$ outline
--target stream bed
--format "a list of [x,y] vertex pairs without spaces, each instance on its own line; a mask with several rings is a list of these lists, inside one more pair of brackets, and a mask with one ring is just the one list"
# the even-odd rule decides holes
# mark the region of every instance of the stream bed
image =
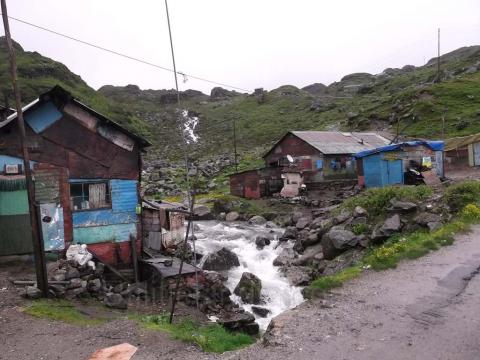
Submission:
[[[206,255],[224,247],[235,253],[241,265],[223,273],[228,277],[226,285],[232,293],[232,300],[251,313],[252,304],[246,304],[237,296],[233,292],[244,272],[250,272],[260,278],[262,285],[261,295],[264,303],[259,306],[269,309],[268,317],[262,318],[254,314],[261,330],[266,330],[272,318],[287,310],[295,307],[304,301],[300,287],[292,286],[277,266],[273,266],[274,259],[278,256],[282,249],[278,244],[278,239],[284,230],[280,228],[273,228],[245,223],[229,223],[214,221],[201,221],[196,223],[195,235],[197,239],[196,244],[197,252]],[[256,236],[264,236],[272,239],[270,244],[262,249],[258,249],[255,243]]]

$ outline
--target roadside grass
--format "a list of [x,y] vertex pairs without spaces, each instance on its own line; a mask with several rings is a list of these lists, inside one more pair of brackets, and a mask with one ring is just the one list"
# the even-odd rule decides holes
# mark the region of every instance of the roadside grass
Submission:
[[318,278],[311,283],[307,289],[306,294],[309,297],[314,296],[319,293],[321,293],[335,288],[342,287],[343,283],[358,276],[362,273],[362,266],[355,266],[347,268],[336,274],[322,277]]
[[471,225],[480,223],[480,207],[474,204],[468,204],[458,215],[456,219],[433,232],[419,231],[404,235],[400,234],[393,236],[382,245],[371,249],[364,257],[359,264],[345,269],[334,275],[320,277],[312,282],[305,290],[306,297],[312,297],[326,291],[343,286],[345,282],[357,277],[366,269],[372,269],[376,271],[384,270],[396,267],[400,261],[407,259],[415,259],[423,256],[444,246],[448,246],[453,244],[455,234],[464,233],[469,231]]
[[104,323],[108,320],[104,318],[92,318],[82,313],[69,301],[61,299],[40,299],[32,302],[32,304],[22,310],[25,313],[38,318],[48,319],[82,326],[91,325],[99,325]]
[[374,188],[366,190],[362,194],[348,199],[343,203],[339,210],[344,209],[353,210],[356,206],[360,206],[368,211],[369,215],[373,216],[377,216],[385,212],[390,204],[390,200],[395,198],[400,200],[419,201],[427,199],[433,192],[432,188],[424,185],[419,186],[392,186],[381,188]]
[[471,204],[480,205],[480,181],[470,180],[472,181],[466,181],[461,183],[455,184],[447,188],[445,192],[445,201],[454,211],[458,211],[462,209],[467,205]]
[[208,352],[221,353],[242,348],[247,346],[253,344],[254,340],[252,337],[243,333],[234,333],[228,331],[218,324],[202,325],[197,324],[190,319],[184,319],[177,323],[169,324],[167,315],[164,314],[160,315],[138,316],[133,316],[143,327],[149,330],[168,332],[174,338],[186,342],[193,343],[199,346],[203,351]]

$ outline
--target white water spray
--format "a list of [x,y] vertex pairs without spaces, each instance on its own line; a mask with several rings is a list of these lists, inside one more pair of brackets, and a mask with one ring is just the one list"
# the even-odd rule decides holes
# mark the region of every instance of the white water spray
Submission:
[[[260,278],[262,283],[261,296],[266,303],[259,305],[270,310],[268,317],[264,318],[256,316],[256,320],[262,330],[266,329],[272,318],[287,310],[299,305],[304,300],[301,292],[301,288],[290,285],[289,281],[281,273],[278,267],[273,266],[273,261],[283,249],[281,247],[275,248],[278,243],[278,237],[283,230],[279,228],[270,229],[263,226],[258,226],[236,223],[230,224],[213,221],[203,221],[197,223],[199,228],[196,232],[197,239],[196,248],[204,255],[224,247],[235,253],[239,257],[240,266],[233,268],[225,273],[228,277],[226,286],[233,292],[241,277],[243,272],[250,272]],[[269,236],[274,238],[270,245],[260,250],[256,248],[255,241],[256,236]],[[238,296],[232,294],[232,300],[239,304],[246,310],[251,312],[252,304],[244,304]]]

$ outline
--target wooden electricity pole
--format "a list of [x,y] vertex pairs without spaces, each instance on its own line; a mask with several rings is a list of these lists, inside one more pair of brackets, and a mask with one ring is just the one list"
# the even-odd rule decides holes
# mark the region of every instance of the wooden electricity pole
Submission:
[[25,176],[26,180],[30,218],[30,222],[36,271],[37,283],[38,288],[41,290],[44,297],[48,297],[48,285],[45,260],[44,251],[44,245],[41,238],[39,230],[39,223],[37,215],[37,210],[35,206],[34,186],[30,166],[30,158],[26,141],[26,134],[22,109],[20,92],[18,85],[16,60],[9,25],[6,0],[0,0],[7,47],[10,63],[11,78],[14,95],[17,114],[18,127],[20,132],[20,136]]

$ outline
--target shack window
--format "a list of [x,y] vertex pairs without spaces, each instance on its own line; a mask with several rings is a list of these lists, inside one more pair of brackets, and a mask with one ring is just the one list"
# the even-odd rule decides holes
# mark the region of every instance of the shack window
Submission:
[[110,186],[108,181],[101,182],[96,182],[74,183],[70,184],[71,209],[74,211],[89,210],[95,209],[110,208],[111,206]]

